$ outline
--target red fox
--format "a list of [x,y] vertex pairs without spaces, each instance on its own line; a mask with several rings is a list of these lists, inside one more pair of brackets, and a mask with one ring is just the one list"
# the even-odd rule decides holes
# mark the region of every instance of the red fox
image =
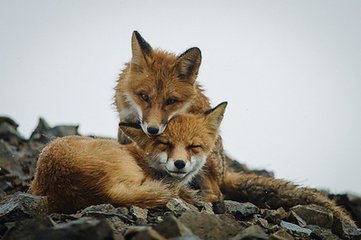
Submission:
[[133,123],[121,123],[120,127],[134,142],[133,144],[121,145],[113,140],[74,136],[60,138],[55,140],[45,147],[39,157],[36,174],[30,188],[29,192],[36,195],[43,195],[48,197],[50,211],[69,213],[93,204],[108,203],[119,206],[137,205],[141,207],[150,208],[164,206],[170,199],[178,196],[189,202],[194,202],[194,192],[186,186],[200,171],[213,147],[218,134],[218,129],[223,117],[226,103],[222,103],[217,107],[201,115],[193,115],[187,114],[174,117],[169,123],[166,130],[160,135],[153,139],[147,138],[140,128],[135,128]]
[[[44,195],[48,197],[50,211],[70,213],[93,204],[110,203],[116,206],[124,206],[135,205],[146,208],[151,208],[163,206],[173,197],[180,197],[190,203],[198,201],[199,196],[192,190],[188,186],[192,179],[201,176],[207,160],[207,156],[211,153],[218,135],[218,131],[227,104],[223,103],[202,114],[184,114],[176,116],[170,120],[167,127],[163,133],[152,138],[147,138],[138,124],[121,122],[120,127],[125,134],[132,139],[133,143],[125,145],[120,145],[112,140],[75,136],[60,138],[50,143],[42,152],[37,163],[37,171],[29,192],[36,195]],[[259,205],[263,205],[275,208],[282,207],[287,208],[300,204],[316,204],[326,207],[332,211],[335,217],[342,219],[354,225],[353,221],[344,210],[321,193],[312,189],[299,187],[286,181],[260,176],[232,172],[226,168],[221,182],[217,187],[221,189],[226,198],[239,201],[249,201]],[[219,174],[225,170],[212,166],[212,171]]]
[[[194,47],[187,50],[178,56],[168,52],[152,48],[142,37],[137,31],[134,31],[132,37],[132,58],[129,64],[128,62],[120,75],[115,90],[115,105],[119,114],[120,122],[128,122],[139,123],[144,132],[151,138],[162,133],[173,116],[183,113],[201,114],[211,108],[208,98],[203,94],[203,90],[196,80],[201,62],[201,52],[199,48]],[[202,192],[204,198],[212,202],[221,200],[222,196],[219,186],[222,179],[223,172],[213,172],[213,169],[224,169],[225,159],[221,138],[218,136],[214,148],[210,154],[206,163],[204,174],[199,179]],[[122,143],[130,143],[119,128],[118,135],[118,140]]]

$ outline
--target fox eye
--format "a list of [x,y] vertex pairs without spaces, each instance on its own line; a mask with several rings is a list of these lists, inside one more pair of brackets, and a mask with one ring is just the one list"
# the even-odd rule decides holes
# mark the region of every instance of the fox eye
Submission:
[[202,146],[197,144],[192,144],[188,146],[189,149],[193,149],[202,148]]
[[143,101],[144,99],[145,102],[149,102],[149,98],[150,99],[148,95],[144,93],[140,93],[139,95]]
[[158,140],[155,142],[159,145],[163,145],[169,147],[173,146],[172,145],[172,144],[164,140]]
[[168,105],[166,106],[171,105],[177,102],[178,100],[171,98],[166,100],[165,105]]

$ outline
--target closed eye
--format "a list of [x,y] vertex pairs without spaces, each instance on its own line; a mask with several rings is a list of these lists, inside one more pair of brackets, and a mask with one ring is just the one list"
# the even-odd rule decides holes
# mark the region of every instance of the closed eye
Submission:
[[190,149],[202,148],[202,145],[192,144],[187,147]]
[[174,146],[170,143],[166,141],[158,140],[157,139],[156,144],[161,145],[168,146],[166,147],[171,147]]

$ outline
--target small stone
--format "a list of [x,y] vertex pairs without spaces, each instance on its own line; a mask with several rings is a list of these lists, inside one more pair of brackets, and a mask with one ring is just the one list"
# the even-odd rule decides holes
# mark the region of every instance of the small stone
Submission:
[[299,216],[296,212],[292,211],[291,210],[289,217],[288,215],[287,221],[292,222],[290,223],[294,223],[302,227],[305,227],[307,225],[306,221]]
[[259,212],[259,209],[254,204],[247,202],[246,203],[242,203],[234,201],[229,200],[225,200],[224,202],[225,206],[225,212],[230,214],[234,215],[237,219],[242,220],[250,216]]
[[47,201],[46,197],[36,196],[29,194],[19,192],[12,195],[8,195],[3,198],[0,203],[0,223],[15,221],[21,220],[34,217],[41,217],[46,215],[48,210],[47,207]]
[[300,217],[306,221],[307,225],[317,225],[321,227],[328,228],[332,228],[333,220],[333,215],[330,209],[316,205],[312,204],[310,205],[298,205],[290,209],[291,212],[294,212]]
[[294,238],[293,236],[288,233],[286,229],[283,229],[279,230],[271,235],[269,239],[272,240],[293,240]]
[[230,217],[219,215],[212,215],[204,213],[195,212],[191,211],[188,211],[181,215],[182,216],[178,219],[186,226],[197,236],[202,239],[228,239],[234,236],[242,230],[245,228],[235,219],[233,215],[229,215]]
[[194,206],[187,203],[181,199],[179,198],[172,198],[166,205],[167,208],[171,211],[177,216],[179,216],[183,213],[187,211],[193,211],[198,212],[198,209]]
[[268,239],[268,237],[264,230],[260,226],[256,225],[253,225],[245,229],[241,232],[235,236],[231,238],[231,240],[235,240],[250,239]]
[[308,225],[307,228],[311,230],[312,230],[311,237],[313,237],[317,239],[324,240],[339,240],[340,238],[336,235],[332,233],[330,229],[321,228],[321,227],[314,225]]
[[310,229],[304,228],[292,223],[287,222],[282,220],[280,223],[280,226],[292,232],[298,233],[302,233],[307,235],[308,236],[310,235],[312,231]]
[[144,209],[136,206],[131,206],[129,209],[130,214],[133,216],[137,225],[143,225],[147,224],[148,209]]
[[196,206],[200,212],[204,213],[213,214],[214,214],[213,208],[211,203],[207,202],[198,202],[197,201]]
[[277,224],[279,224],[283,219],[287,218],[288,214],[282,207],[275,210],[269,210],[267,209],[263,211],[263,217],[270,222]]
[[164,219],[165,220],[152,228],[157,231],[159,233],[164,237],[168,239],[169,238],[179,237],[184,236],[193,236],[193,234],[191,230],[187,227],[179,220],[173,216],[168,216]]

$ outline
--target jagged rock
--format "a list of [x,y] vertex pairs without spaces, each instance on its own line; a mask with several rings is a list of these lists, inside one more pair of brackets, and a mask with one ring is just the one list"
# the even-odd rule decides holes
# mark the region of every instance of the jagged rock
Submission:
[[116,208],[110,204],[102,204],[98,205],[90,206],[84,209],[79,213],[70,216],[81,217],[87,216],[105,219],[115,233],[119,234],[123,233],[123,229],[127,227],[128,227],[129,224],[133,224],[136,223],[136,219],[135,221],[132,216],[128,215],[129,211],[125,208]]
[[312,230],[311,235],[311,237],[313,237],[317,239],[324,240],[338,240],[340,239],[337,235],[333,234],[331,230],[329,229],[322,228],[318,226],[314,225],[308,225],[307,228],[311,230]]
[[228,213],[234,215],[237,219],[242,220],[243,220],[248,217],[259,212],[259,209],[253,204],[248,202],[244,203],[242,203],[234,201],[229,200],[225,200],[224,202],[225,208],[225,213]]
[[220,215],[211,215],[209,214],[190,211],[186,211],[188,212],[183,213],[179,219],[182,223],[190,229],[194,234],[202,239],[228,239],[234,236],[245,228],[233,218],[224,218]]
[[175,216],[170,215],[165,218],[164,221],[153,227],[153,229],[159,233],[162,236],[168,239],[168,238],[183,237],[192,236],[194,235],[190,229],[184,225],[181,221],[174,217]]
[[302,227],[305,227],[307,225],[306,221],[299,216],[296,212],[292,211],[291,210],[289,217],[288,215],[287,221],[292,222],[290,223],[294,223]]
[[186,203],[186,202],[179,198],[173,198],[166,204],[166,208],[172,212],[177,216],[179,216],[183,213],[187,211],[193,211],[198,212],[198,209],[194,206],[190,204]]
[[279,224],[281,221],[282,220],[288,217],[288,214],[282,207],[275,210],[271,210],[265,209],[263,212],[263,217],[270,222],[277,224]]
[[268,239],[268,235],[265,232],[260,226],[254,225],[245,229],[241,232],[235,236],[230,239],[233,240],[237,240],[252,239],[256,240],[257,239]]
[[129,210],[130,214],[135,218],[135,221],[137,225],[142,225],[147,224],[148,209],[144,209],[136,206],[131,206]]
[[293,240],[294,238],[293,236],[288,233],[286,229],[282,229],[270,235],[269,239],[272,240]]
[[11,143],[17,143],[21,141],[24,141],[24,139],[17,130],[18,124],[13,120],[7,117],[0,117],[0,139],[2,139]]
[[6,196],[1,200],[0,205],[0,223],[15,221],[36,217],[41,217],[46,215],[48,210],[47,207],[47,201],[45,197],[35,196],[29,194],[23,193],[18,193]]
[[207,202],[198,202],[197,201],[196,206],[200,212],[204,213],[213,214],[214,214],[213,207],[211,203]]
[[332,211],[328,209],[317,205],[312,204],[310,205],[298,205],[290,209],[291,213],[292,211],[294,212],[303,219],[305,220],[308,225],[317,225],[326,228],[332,228],[333,220],[333,216]]
[[79,126],[77,125],[61,125],[51,128],[47,122],[42,118],[40,118],[38,124],[36,128],[33,132],[30,137],[31,140],[35,140],[40,141],[46,143],[53,139],[54,138],[58,137],[62,137],[70,135],[79,135],[78,130]]
[[305,234],[305,235],[309,236],[310,235],[312,231],[310,229],[304,228],[292,223],[287,222],[282,220],[280,223],[280,226],[292,232]]

